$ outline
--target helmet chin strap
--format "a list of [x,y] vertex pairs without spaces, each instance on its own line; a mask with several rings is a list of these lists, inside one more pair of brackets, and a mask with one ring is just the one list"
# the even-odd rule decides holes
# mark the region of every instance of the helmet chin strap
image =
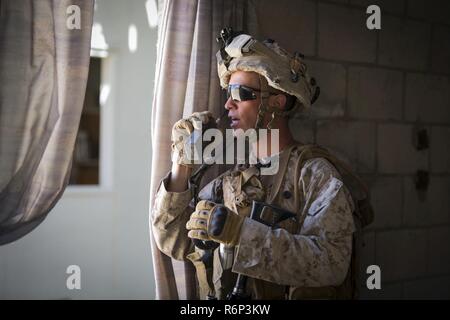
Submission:
[[266,129],[272,129],[272,124],[276,116],[288,117],[293,110],[286,111],[276,107],[271,107],[266,103],[270,95],[269,87],[266,79],[262,75],[258,74],[259,76],[261,96],[261,101],[259,105],[257,118],[256,121],[255,128],[258,132],[258,129],[262,129],[262,127],[266,112],[267,113],[271,113],[271,118],[267,125]]
[[[268,90],[268,86],[265,78],[259,74],[258,73],[260,85],[260,90],[261,98],[260,103],[258,108],[258,112],[255,127],[258,133],[258,129],[262,129],[262,125],[265,117],[265,113],[268,112],[268,107],[266,103],[267,100],[270,95]],[[272,120],[268,123],[271,124]],[[272,113],[272,118],[274,117]],[[270,129],[268,125],[267,127],[269,129]]]

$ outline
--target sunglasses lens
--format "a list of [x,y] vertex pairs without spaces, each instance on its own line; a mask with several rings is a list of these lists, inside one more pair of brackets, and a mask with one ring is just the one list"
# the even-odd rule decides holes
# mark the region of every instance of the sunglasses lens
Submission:
[[255,93],[250,89],[242,86],[239,88],[240,98],[241,96],[241,101],[251,100],[256,99],[256,97]]
[[256,99],[256,96],[254,92],[249,88],[239,85],[229,85],[227,91],[227,98],[231,98],[235,101],[243,101],[252,100]]
[[240,87],[235,85],[232,85],[230,89],[231,97],[234,101],[242,101],[240,93]]

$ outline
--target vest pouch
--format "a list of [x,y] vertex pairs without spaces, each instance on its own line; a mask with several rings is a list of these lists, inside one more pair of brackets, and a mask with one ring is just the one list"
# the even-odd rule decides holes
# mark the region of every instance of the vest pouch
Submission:
[[244,217],[248,217],[250,215],[252,200],[261,201],[265,198],[265,190],[257,176],[258,172],[257,168],[251,167],[242,171],[234,171],[223,177],[223,194],[224,204],[226,207]]

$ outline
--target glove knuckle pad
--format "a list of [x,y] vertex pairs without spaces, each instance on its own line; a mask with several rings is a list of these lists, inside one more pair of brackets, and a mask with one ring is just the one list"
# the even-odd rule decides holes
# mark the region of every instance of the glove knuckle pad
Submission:
[[212,212],[212,216],[210,224],[210,231],[213,236],[219,236],[222,232],[224,228],[227,216],[228,213],[226,208],[222,206],[217,206]]

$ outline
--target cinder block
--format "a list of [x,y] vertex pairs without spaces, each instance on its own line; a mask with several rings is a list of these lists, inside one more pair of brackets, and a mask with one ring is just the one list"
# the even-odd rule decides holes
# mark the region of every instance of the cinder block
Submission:
[[450,203],[450,177],[441,177],[431,176],[428,189],[426,193],[418,192],[416,189],[414,179],[411,177],[405,177],[404,184],[404,225],[409,226],[426,226],[446,223],[449,221]]
[[375,62],[376,56],[376,33],[371,30],[367,29],[366,22],[367,15],[363,9],[346,8],[339,6],[319,3],[319,56],[324,58],[357,62]]
[[450,74],[450,27],[436,25],[434,28],[432,44],[432,51],[431,66],[433,71],[439,73],[445,73]]
[[344,4],[348,3],[349,0],[329,0],[332,2]]
[[385,119],[402,119],[402,72],[383,69],[355,67],[349,68],[349,93],[348,100],[350,116],[354,118]]
[[412,17],[425,19],[429,21],[450,24],[450,18],[449,14],[450,10],[450,2],[446,0],[435,0],[432,2],[424,0],[408,0],[408,7],[407,14]]
[[448,275],[450,272],[450,227],[436,227],[428,229],[429,237],[429,250],[428,256],[429,260],[427,273],[431,275]]
[[388,284],[381,282],[381,289],[377,289],[369,290],[366,286],[361,288],[360,295],[360,299],[369,300],[397,300],[402,299],[403,293],[402,283]]
[[295,140],[304,143],[314,143],[314,121],[312,120],[307,120],[299,118],[294,118],[289,121],[289,126],[293,135]]
[[359,268],[358,277],[359,275],[358,283],[358,287],[364,286],[365,288],[368,275],[367,275],[366,271],[368,266],[376,264],[375,261],[375,233],[370,231],[366,231],[361,237],[357,239],[356,249],[359,250],[360,259],[359,264]]
[[378,232],[376,238],[376,260],[381,269],[381,276],[384,282],[394,281],[412,278],[422,276],[426,274],[427,256],[427,232],[423,230],[392,230],[394,231]]
[[386,228],[400,226],[402,222],[402,192],[403,182],[401,177],[379,177],[371,187],[371,201],[374,211],[374,222],[370,226],[370,228]]
[[355,170],[362,173],[373,172],[375,164],[375,124],[367,122],[351,122],[322,120],[317,122],[317,131],[316,142],[319,144],[329,148],[334,151],[340,156],[349,161]]
[[431,147],[430,151],[431,155],[431,168],[432,172],[441,173],[450,173],[450,127],[443,127],[433,126],[431,132]]
[[443,277],[426,279],[422,279],[410,281],[405,282],[403,286],[404,288],[404,298],[409,300],[416,299],[431,299],[435,300],[446,299],[450,299],[450,277],[446,276],[448,277]]
[[[277,1],[265,0],[255,1],[258,22],[262,38],[270,38],[275,40],[284,48],[292,53],[297,50],[307,56],[311,56],[315,55],[316,19],[316,3],[312,1],[299,1],[283,0]],[[281,19],[284,23],[273,23]]]
[[405,6],[405,1],[403,0],[394,0],[396,1],[388,0],[350,0],[350,4],[358,5],[364,7],[366,10],[369,5],[377,5],[380,7],[381,13],[381,19],[383,22],[383,14],[384,12],[395,13],[400,14],[404,12]]
[[334,118],[339,117],[343,117],[345,112],[346,84],[346,70],[342,65],[338,64],[316,61],[307,61],[308,68],[310,75],[316,79],[320,89],[320,94],[318,99],[313,105],[311,109],[311,116],[315,118],[330,117]]
[[430,44],[430,25],[425,23],[397,18],[388,16],[383,16],[382,21],[382,26],[379,32],[379,64],[396,67],[416,69],[423,70],[427,67],[428,55]]
[[414,173],[419,169],[427,170],[428,166],[428,150],[416,150],[413,140],[415,132],[412,126],[399,124],[380,124],[378,127],[378,140],[377,144],[378,168],[378,173]]
[[406,77],[405,117],[408,121],[418,121],[444,123],[446,124],[450,123],[450,81],[449,77],[418,74],[414,73],[409,73]]

